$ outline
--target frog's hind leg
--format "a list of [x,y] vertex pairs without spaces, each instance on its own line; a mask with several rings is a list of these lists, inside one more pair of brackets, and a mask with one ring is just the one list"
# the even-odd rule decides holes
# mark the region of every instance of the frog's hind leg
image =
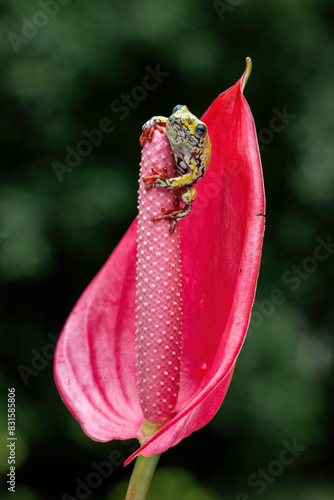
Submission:
[[183,206],[181,208],[178,204],[174,203],[174,207],[166,208],[162,208],[163,215],[159,216],[154,216],[150,218],[152,222],[159,220],[163,220],[167,219],[170,220],[170,225],[169,232],[173,234],[177,221],[185,217],[191,212],[192,204],[196,197],[196,191],[192,186],[186,189],[182,189],[182,193],[179,193],[181,201],[183,202]]
[[193,205],[191,204],[195,201],[197,193],[194,187],[186,187],[188,188],[180,189],[179,192],[179,197],[184,204],[185,205]]

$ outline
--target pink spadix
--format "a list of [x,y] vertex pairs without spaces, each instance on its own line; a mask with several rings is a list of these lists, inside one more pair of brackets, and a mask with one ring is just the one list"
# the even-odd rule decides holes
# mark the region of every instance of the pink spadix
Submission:
[[137,381],[140,405],[145,419],[153,423],[164,424],[173,418],[179,390],[181,355],[182,306],[181,289],[180,228],[176,225],[174,233],[169,233],[169,220],[151,221],[151,216],[162,216],[161,207],[171,208],[175,199],[175,193],[171,190],[154,187],[146,191],[143,177],[152,175],[152,166],[161,171],[164,166],[171,177],[175,175],[174,161],[165,131],[154,130],[151,142],[146,141],[142,150],[142,155],[139,188],[137,256],[137,286],[136,339],[137,361]]

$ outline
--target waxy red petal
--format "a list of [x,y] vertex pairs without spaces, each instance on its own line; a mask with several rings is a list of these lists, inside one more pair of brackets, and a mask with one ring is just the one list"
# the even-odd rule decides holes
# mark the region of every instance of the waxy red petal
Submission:
[[129,439],[141,434],[142,418],[137,393],[135,369],[135,288],[136,266],[136,226],[133,224],[103,267],[82,295],[72,311],[63,329],[56,347],[54,367],[55,380],[63,401],[91,438],[100,441],[108,441],[112,439]]
[[[202,118],[208,127],[212,146],[212,158],[208,172],[197,186],[197,197],[190,215],[180,222],[184,306],[182,358],[180,392],[175,417],[142,446],[127,462],[139,453],[147,456],[164,451],[207,423],[219,409],[227,390],[236,360],[245,338],[256,287],[264,229],[264,198],[262,174],[254,123],[250,110],[242,92],[245,80],[246,72],[239,81],[215,100]],[[136,223],[135,221],[105,265],[86,290],[71,313],[58,342],[55,359],[55,377],[58,388],[65,403],[90,437],[102,441],[141,436],[142,415],[138,403],[135,375],[135,285]]]

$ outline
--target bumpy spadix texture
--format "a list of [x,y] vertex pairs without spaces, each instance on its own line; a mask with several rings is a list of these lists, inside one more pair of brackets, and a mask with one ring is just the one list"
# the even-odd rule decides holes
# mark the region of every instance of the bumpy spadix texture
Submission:
[[[191,214],[179,222],[181,242],[183,303],[182,356],[179,393],[174,417],[142,445],[127,463],[137,454],[149,456],[164,451],[207,423],[217,412],[226,394],[237,358],[245,338],[256,288],[264,229],[264,196],[261,166],[254,122],[243,92],[246,73],[237,83],[217,98],[201,118],[208,126],[212,147],[211,163],[207,173],[197,186],[197,196]],[[85,291],[68,318],[57,345],[55,356],[55,379],[63,400],[89,436],[100,441],[136,437],[143,439],[142,429],[143,417],[136,385],[136,350],[135,346],[137,221],[134,222],[99,273]]]
[[173,207],[174,191],[161,188],[152,188],[146,192],[143,177],[152,175],[152,166],[162,172],[162,167],[167,166],[167,172],[171,177],[175,176],[174,162],[166,134],[155,130],[151,142],[146,141],[142,151],[142,156],[139,187],[138,225],[137,282],[137,323],[136,337],[137,359],[137,374],[140,404],[145,420],[156,423],[165,423],[173,418],[179,390],[182,319],[181,294],[181,269],[179,231],[178,225],[172,235],[169,231],[169,224],[168,220],[150,221],[151,216],[162,216],[161,208]]

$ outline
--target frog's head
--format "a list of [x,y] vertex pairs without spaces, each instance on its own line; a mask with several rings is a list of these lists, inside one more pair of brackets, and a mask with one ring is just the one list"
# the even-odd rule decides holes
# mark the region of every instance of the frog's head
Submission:
[[166,130],[168,138],[173,148],[184,152],[188,151],[191,152],[198,148],[201,149],[205,141],[207,134],[207,129],[206,125],[190,112],[185,105],[178,105],[173,108],[172,114],[168,119],[166,126]]

